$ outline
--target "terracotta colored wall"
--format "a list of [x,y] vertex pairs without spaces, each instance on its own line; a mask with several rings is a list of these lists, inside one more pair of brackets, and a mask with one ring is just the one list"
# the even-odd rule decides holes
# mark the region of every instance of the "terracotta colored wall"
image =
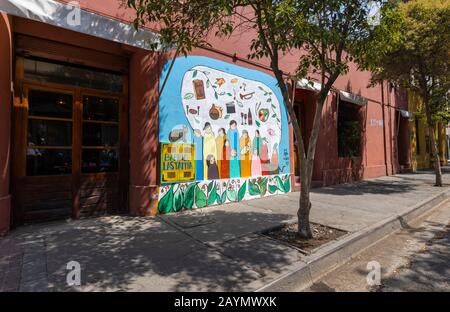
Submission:
[[133,54],[130,61],[130,182],[129,193],[130,199],[129,204],[130,214],[138,216],[156,214],[158,194],[158,169],[159,165],[158,130],[158,99],[159,75],[164,59],[161,57],[156,57],[152,54],[144,51],[140,51]]
[[[374,88],[362,88],[365,84],[357,79],[359,77],[369,79],[364,73],[358,72],[351,78],[340,78],[341,82],[347,80],[348,85],[346,90],[369,98],[368,105],[360,108],[360,118],[363,127],[362,138],[361,157],[356,159],[344,158],[338,157],[337,119],[338,109],[335,91],[329,96],[323,110],[322,121],[315,158],[315,165],[313,173],[313,181],[318,185],[327,185],[351,181],[356,179],[376,177],[399,172],[398,148],[399,142],[397,135],[396,112],[398,108],[407,109],[407,100],[404,93],[394,90],[389,93],[385,83],[383,93],[380,85]],[[296,92],[296,101],[304,101],[304,108],[301,115],[304,130],[308,135],[312,126],[312,120],[314,112],[314,97],[308,96],[311,92],[302,90]],[[405,133],[399,134],[403,141],[400,146],[408,146],[404,141],[409,139],[409,131],[407,126],[402,129]],[[349,86],[352,81],[357,81],[361,84],[356,91]]]
[[[69,42],[72,44],[118,55],[127,54],[130,58],[129,67],[130,77],[130,134],[130,179],[129,196],[130,212],[134,215],[149,215],[155,210],[156,189],[159,174],[157,170],[159,162],[158,138],[157,91],[159,84],[159,77],[164,60],[148,52],[123,46],[118,44],[72,32],[62,31],[48,31],[48,27],[41,23],[29,22],[29,25],[17,25],[18,30],[36,36],[44,36],[56,41]],[[382,99],[381,86],[368,88],[370,73],[357,71],[356,65],[351,64],[349,74],[339,78],[334,87],[364,96],[370,100],[367,109],[366,133],[365,134],[366,142],[361,159],[364,166],[363,178],[386,175],[384,151],[383,129],[386,135],[386,147],[388,156],[396,146],[393,141],[394,127],[388,128],[388,117],[391,116],[391,122],[395,121],[395,110],[385,107],[385,127],[369,126],[369,119],[382,119],[382,104],[400,105],[394,94],[387,95]],[[337,158],[336,99],[330,96],[323,112],[323,122],[318,144],[314,174],[314,180],[324,180],[324,174],[328,183],[342,182],[341,176],[346,177],[352,169],[351,161]],[[260,70],[270,74],[267,59],[251,62],[245,61],[253,34],[249,32],[233,35],[229,40],[211,38],[212,50],[195,50],[192,54],[212,57],[229,62],[234,62],[238,65]],[[127,22],[132,19],[134,13],[130,10],[121,8],[119,0],[106,0],[100,1],[80,0],[82,8]],[[288,73],[295,70],[300,51],[283,56],[281,63],[283,70]],[[388,158],[388,173],[393,172],[390,157]],[[2,49],[1,61],[7,58]],[[237,59],[231,58],[236,53]],[[313,101],[312,96],[307,101]]]
[[10,192],[10,147],[11,125],[11,75],[12,53],[12,38],[11,34],[12,30],[9,18],[5,13],[0,13],[0,22],[0,73],[0,236],[9,232],[10,220],[11,199]]

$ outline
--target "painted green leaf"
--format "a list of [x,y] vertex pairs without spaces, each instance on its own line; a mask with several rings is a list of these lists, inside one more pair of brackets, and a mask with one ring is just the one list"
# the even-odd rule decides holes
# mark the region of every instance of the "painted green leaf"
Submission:
[[230,118],[230,114],[228,114],[223,118],[225,119],[229,119]]
[[194,95],[193,93],[187,93],[184,95],[184,99],[187,100],[191,99],[195,96]]
[[286,180],[285,182],[284,180],[284,192],[286,193],[290,192],[290,178],[289,176]]
[[220,193],[218,192],[216,192],[217,204],[222,204],[222,197]]
[[227,199],[226,194],[228,192],[224,191],[221,196],[221,202],[222,204],[226,202],[226,197]]
[[194,70],[192,77],[195,78],[197,76],[198,72],[197,70]]
[[222,92],[218,95],[222,96],[226,94],[226,92]]
[[205,193],[204,193],[197,184],[195,192],[195,201],[197,208],[201,208],[205,207],[207,203],[207,199]]
[[168,191],[160,200],[158,204],[158,209],[159,213],[168,213],[172,211],[173,203],[173,184]]
[[216,202],[217,198],[217,192],[215,182],[214,185],[209,195],[208,200],[208,205],[212,205]]
[[277,116],[278,115],[274,114],[273,113],[272,118],[276,118]]
[[260,189],[262,197],[263,196],[266,194],[267,190],[267,183],[268,179],[267,178],[263,178],[259,184]]
[[226,94],[231,97],[233,96],[231,93],[227,92]]
[[248,189],[249,193],[251,196],[260,195],[261,193],[260,187],[255,183],[249,182],[248,187],[249,185]]
[[215,91],[215,98],[218,99],[219,98],[217,93]]
[[280,176],[275,176],[275,177],[277,184],[279,190],[284,192],[284,184]]
[[215,183],[214,181],[210,181],[212,182],[208,183],[207,190],[208,194],[210,193],[213,188],[214,185],[215,187]]
[[243,107],[244,107],[243,103],[239,101],[236,101],[238,106],[242,108]]
[[276,192],[278,189],[279,188],[275,185],[269,185],[269,193],[272,194],[276,193]]
[[236,201],[237,197],[236,195],[236,191],[234,190],[228,190],[228,186],[227,185],[227,190],[226,192],[228,200],[232,202]]
[[246,180],[240,188],[239,187],[238,196],[238,201],[242,201],[243,197],[244,198],[246,192],[247,182]]
[[272,106],[271,104],[272,108],[276,109],[276,107],[273,103]]
[[184,199],[183,193],[180,188],[179,186],[178,189],[175,191],[173,201],[173,210],[176,212],[181,211],[183,207],[183,203]]
[[195,117],[194,116],[194,121],[198,124],[201,122]]
[[259,128],[260,126],[260,122],[256,120],[255,121],[256,124]]
[[267,103],[272,102],[272,99],[270,98],[268,98],[266,102],[269,102]]
[[211,85],[209,80],[207,80],[206,83],[206,88],[209,88],[210,86]]
[[192,209],[194,202],[195,196],[195,192],[196,183],[190,183],[185,192],[184,199],[184,205],[186,209]]

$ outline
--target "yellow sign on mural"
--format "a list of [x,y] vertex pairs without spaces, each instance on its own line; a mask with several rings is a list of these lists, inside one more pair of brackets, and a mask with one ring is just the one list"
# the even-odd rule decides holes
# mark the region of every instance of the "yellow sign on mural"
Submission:
[[193,181],[195,180],[195,149],[194,144],[166,143],[161,143],[161,183],[167,183]]

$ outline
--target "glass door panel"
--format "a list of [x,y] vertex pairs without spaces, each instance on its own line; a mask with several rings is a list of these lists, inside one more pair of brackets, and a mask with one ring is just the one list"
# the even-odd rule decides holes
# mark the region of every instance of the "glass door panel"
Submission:
[[70,174],[72,171],[72,129],[73,95],[64,93],[31,89],[28,93],[28,114],[27,155],[26,170],[27,176],[56,175]]
[[118,99],[93,96],[83,96],[83,122],[82,127],[83,131],[82,140],[82,173],[118,172],[119,156],[119,103]]

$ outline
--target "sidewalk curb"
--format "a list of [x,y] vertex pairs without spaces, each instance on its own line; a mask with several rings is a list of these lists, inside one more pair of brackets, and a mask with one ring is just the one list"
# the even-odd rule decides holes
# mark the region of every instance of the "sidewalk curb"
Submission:
[[[367,228],[351,234],[341,240],[318,249],[315,253],[307,257],[297,264],[288,272],[270,281],[256,281],[247,286],[256,292],[271,292],[294,291],[300,291],[310,286],[321,277],[371,246],[380,240],[402,228],[408,223],[431,210],[450,198],[450,190],[447,189],[432,197],[421,202],[404,212],[384,219]],[[262,286],[263,282],[269,282]]]

